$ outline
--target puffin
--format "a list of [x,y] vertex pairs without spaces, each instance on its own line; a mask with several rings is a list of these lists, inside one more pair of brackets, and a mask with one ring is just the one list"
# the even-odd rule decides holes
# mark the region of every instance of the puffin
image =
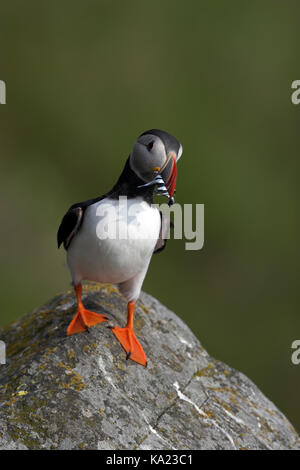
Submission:
[[125,327],[110,326],[112,332],[125,351],[126,358],[147,367],[147,359],[144,351],[134,332],[134,311],[152,255],[163,250],[166,244],[170,223],[154,203],[154,194],[167,196],[169,205],[173,205],[177,176],[177,163],[183,152],[182,144],[173,136],[164,130],[152,129],[142,133],[135,142],[119,178],[110,191],[96,198],[73,204],[62,218],[57,235],[58,249],[62,244],[66,251],[67,261],[77,299],[77,311],[67,329],[67,336],[86,331],[92,326],[109,320],[106,316],[86,309],[82,301],[82,280],[88,280],[100,283],[110,283],[116,285],[127,301],[127,322]]

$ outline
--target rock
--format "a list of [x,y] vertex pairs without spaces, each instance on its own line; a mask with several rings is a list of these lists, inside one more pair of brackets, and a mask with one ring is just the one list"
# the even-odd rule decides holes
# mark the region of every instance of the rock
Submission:
[[[7,345],[7,365],[0,365],[0,449],[140,449],[300,449],[300,440],[292,426],[284,416],[246,376],[209,356],[188,327],[174,314],[152,297],[144,292],[138,302],[135,317],[135,329],[149,360],[147,369],[125,358],[125,354],[110,330],[103,323],[91,328],[89,332],[66,337],[66,328],[75,312],[75,297],[72,290],[56,297],[47,304],[0,330],[0,337]],[[125,325],[126,319],[126,302],[113,286],[88,283],[84,287],[83,301],[86,307],[107,315],[113,324]]]

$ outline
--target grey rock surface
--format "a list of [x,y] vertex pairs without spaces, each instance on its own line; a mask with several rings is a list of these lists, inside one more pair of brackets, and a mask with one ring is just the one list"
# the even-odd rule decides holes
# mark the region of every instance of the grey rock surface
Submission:
[[[0,339],[6,342],[8,355],[6,365],[0,365],[0,449],[153,449],[300,449],[300,440],[292,426],[285,417],[246,376],[209,356],[188,327],[173,313],[144,292],[138,302],[135,317],[135,330],[149,360],[147,369],[131,361],[126,361],[124,352],[105,323],[92,327],[89,332],[66,337],[66,328],[76,310],[75,295],[71,291],[58,296],[44,306],[25,316],[0,331]],[[83,301],[86,307],[107,315],[113,324],[124,325],[126,321],[126,302],[113,286],[88,283],[84,287]]]

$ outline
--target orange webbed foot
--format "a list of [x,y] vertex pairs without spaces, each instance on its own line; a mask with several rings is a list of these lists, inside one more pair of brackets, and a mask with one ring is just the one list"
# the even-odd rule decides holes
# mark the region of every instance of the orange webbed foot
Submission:
[[107,321],[107,317],[103,315],[96,313],[86,309],[83,305],[81,297],[82,293],[82,288],[81,284],[79,284],[74,286],[77,298],[77,303],[78,307],[77,312],[69,325],[67,329],[67,335],[70,335],[85,331],[87,331],[89,327],[105,321]]
[[73,319],[69,325],[67,331],[67,335],[70,335],[85,331],[87,331],[89,326],[90,327],[100,323],[107,321],[107,317],[101,314],[96,313],[88,310],[84,308],[78,310]]
[[141,345],[137,339],[134,332],[132,328],[128,327],[121,328],[117,326],[111,328],[113,333],[118,340],[125,351],[127,355],[126,359],[130,359],[146,367],[147,365],[147,359],[143,349]]

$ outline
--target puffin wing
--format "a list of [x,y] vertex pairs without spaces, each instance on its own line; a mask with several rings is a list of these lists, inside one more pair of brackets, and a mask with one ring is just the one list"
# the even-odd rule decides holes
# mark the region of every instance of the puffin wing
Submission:
[[63,244],[65,249],[67,250],[73,237],[74,237],[80,228],[83,221],[84,214],[87,207],[107,197],[111,193],[107,193],[103,195],[80,203],[73,204],[64,216],[62,220],[58,230],[57,237],[58,249],[63,242]]
[[159,236],[153,252],[153,253],[157,253],[161,251],[165,248],[167,241],[170,228],[173,224],[172,223],[168,218],[163,215],[161,211],[159,211],[160,213],[161,220],[161,224]]
[[82,222],[83,212],[83,208],[79,206],[75,208],[71,207],[64,216],[58,230],[57,237],[58,249],[63,242],[63,244],[65,249],[67,249],[72,239],[77,232]]

